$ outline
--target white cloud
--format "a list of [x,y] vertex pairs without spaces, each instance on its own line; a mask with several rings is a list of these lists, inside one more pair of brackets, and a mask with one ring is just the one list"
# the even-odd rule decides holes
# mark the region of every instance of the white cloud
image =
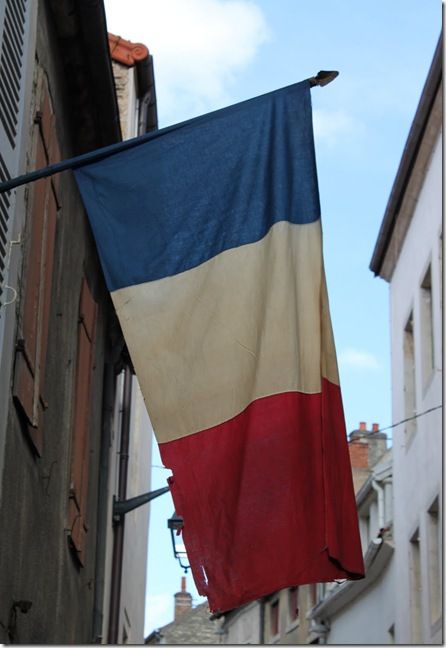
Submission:
[[352,115],[342,110],[337,110],[315,109],[313,112],[313,120],[315,139],[324,141],[328,144],[332,145],[338,142],[340,138],[345,137],[357,136],[364,133],[364,125]]
[[173,621],[173,596],[170,594],[147,595],[145,605],[145,624],[144,635],[147,636],[150,632],[167,624]]
[[105,0],[108,30],[129,40],[146,44],[154,57],[156,86],[159,111],[164,125],[173,121],[182,120],[222,106],[229,101],[229,90],[235,75],[246,67],[255,57],[260,46],[270,38],[263,12],[255,3],[249,0],[129,0]]
[[356,368],[363,369],[375,370],[380,368],[380,365],[376,357],[370,353],[352,348],[346,348],[338,354],[338,358],[340,365]]

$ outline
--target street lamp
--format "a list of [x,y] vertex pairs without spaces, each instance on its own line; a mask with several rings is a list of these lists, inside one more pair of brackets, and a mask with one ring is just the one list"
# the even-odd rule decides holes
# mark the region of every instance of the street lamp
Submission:
[[[124,516],[129,512],[156,498],[170,490],[169,486],[125,500],[120,501],[113,497],[113,516],[114,524],[118,526],[123,524]],[[174,557],[178,560],[181,567],[186,574],[190,567],[185,546],[181,539],[181,531],[183,527],[183,518],[174,512],[172,517],[168,519],[167,525],[170,530]]]
[[167,520],[167,525],[170,530],[174,557],[178,560],[180,565],[186,574],[190,567],[184,543],[180,539],[181,533],[183,526],[183,518],[174,511],[173,516]]

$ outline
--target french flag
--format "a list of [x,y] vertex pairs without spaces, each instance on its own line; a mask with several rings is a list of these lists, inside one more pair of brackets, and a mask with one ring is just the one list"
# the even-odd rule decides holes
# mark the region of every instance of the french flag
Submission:
[[172,470],[170,485],[176,511],[184,519],[184,540],[198,592],[208,597],[211,610],[223,612],[280,589],[301,584],[363,577],[364,571],[337,366],[323,266],[321,221],[313,136],[310,85],[305,81],[155,132],[137,146],[76,170],[76,176],[93,230],[107,282],[150,415],[164,464]]

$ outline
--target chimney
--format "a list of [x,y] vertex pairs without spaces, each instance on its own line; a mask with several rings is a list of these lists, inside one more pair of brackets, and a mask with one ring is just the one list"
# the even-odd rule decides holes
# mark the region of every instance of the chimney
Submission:
[[373,423],[371,433],[370,432],[371,437],[369,443],[369,461],[370,467],[373,467],[380,459],[385,453],[387,449],[387,435],[380,431],[378,423]]
[[175,603],[174,620],[176,621],[186,612],[192,608],[192,595],[186,591],[186,578],[184,575],[181,579],[181,591],[174,595]]
[[372,468],[386,451],[386,434],[379,432],[379,423],[372,423],[372,430],[367,430],[367,426],[366,422],[359,422],[359,429],[352,431],[349,436],[349,450],[351,465],[353,469],[368,469]]
[[350,439],[348,445],[351,465],[352,469],[358,469],[367,470],[369,467],[369,449],[367,441],[364,437],[366,430],[366,423],[360,422],[359,426],[359,430],[356,430],[350,433]]

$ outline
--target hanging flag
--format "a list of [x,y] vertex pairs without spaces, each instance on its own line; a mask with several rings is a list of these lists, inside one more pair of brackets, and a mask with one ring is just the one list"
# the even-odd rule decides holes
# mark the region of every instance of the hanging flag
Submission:
[[141,145],[75,171],[93,229],[105,276],[149,411],[164,464],[172,469],[171,490],[177,513],[184,518],[184,540],[198,592],[208,597],[211,610],[225,611],[285,587],[314,582],[361,578],[364,572],[337,367],[323,270],[320,212],[313,138],[310,85],[305,81],[156,132]]

